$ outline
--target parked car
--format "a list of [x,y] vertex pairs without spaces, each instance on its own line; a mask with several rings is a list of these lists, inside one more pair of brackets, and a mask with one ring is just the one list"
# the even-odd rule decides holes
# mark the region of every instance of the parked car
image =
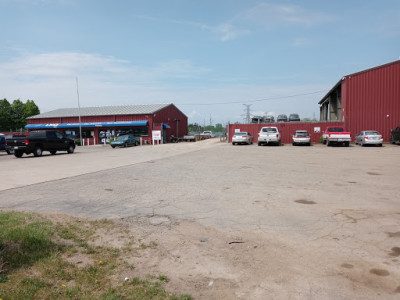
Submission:
[[344,130],[344,127],[338,126],[327,126],[322,136],[323,138],[323,143],[328,145],[326,146],[330,146],[334,144],[340,144],[344,145],[348,147],[351,141],[351,133]]
[[292,113],[294,114],[290,114],[289,117],[288,121],[291,122],[300,122],[300,118],[298,114]]
[[391,132],[390,141],[393,145],[394,144],[398,142],[400,142],[400,126],[395,129],[390,131]]
[[274,123],[275,121],[274,116],[268,115],[269,116],[265,116],[264,119],[264,123]]
[[301,144],[310,146],[311,144],[311,138],[309,133],[305,130],[296,130],[292,137],[292,145],[299,145]]
[[251,123],[255,124],[259,124],[264,123],[264,117],[260,116],[253,116],[251,120]]
[[259,133],[258,134],[258,146],[270,144],[274,144],[279,145],[281,144],[281,135],[277,127],[262,127]]
[[111,147],[113,148],[117,147],[121,147],[136,146],[140,144],[140,142],[137,138],[132,135],[122,135],[110,142]]
[[280,114],[279,116],[278,114],[277,121],[278,123],[283,122],[287,122],[288,120],[288,118],[286,114]]
[[356,135],[354,143],[362,146],[369,145],[375,145],[382,146],[383,141],[383,137],[382,136],[379,132],[371,130],[367,130],[369,131],[362,131],[358,134]]
[[69,153],[73,153],[75,149],[75,144],[74,140],[66,137],[58,131],[54,130],[44,130],[40,131],[31,131],[27,137],[14,137],[7,140],[7,145],[11,147],[14,151],[14,156],[18,158],[22,157],[23,154],[29,154],[33,153],[35,157],[42,156],[43,151],[49,151],[53,156],[58,151],[66,151]]
[[249,144],[247,145],[253,144],[253,136],[248,132],[236,132],[232,138],[232,145],[241,144]]
[[6,151],[6,139],[4,135],[0,134],[0,151]]

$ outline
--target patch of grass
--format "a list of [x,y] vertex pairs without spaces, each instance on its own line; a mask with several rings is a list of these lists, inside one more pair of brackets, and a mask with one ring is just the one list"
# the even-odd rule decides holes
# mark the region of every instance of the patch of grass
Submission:
[[157,278],[161,281],[163,282],[167,282],[170,280],[166,277],[168,276],[162,275],[161,275]]
[[50,223],[42,220],[34,219],[34,215],[10,212],[3,213],[0,213],[0,252],[2,259],[2,265],[7,263],[11,269],[31,265],[37,261],[45,258],[51,255],[58,248],[56,244],[52,242],[51,238],[53,234]]
[[[133,299],[161,299],[192,300],[190,295],[172,295],[166,292],[163,285],[170,280],[164,275],[156,276],[150,276],[144,280],[137,278],[127,281],[119,277],[121,273],[134,269],[134,265],[129,264],[123,259],[130,247],[114,248],[91,245],[90,239],[94,239],[97,230],[116,230],[115,225],[110,221],[104,220],[88,222],[74,220],[66,224],[54,224],[37,215],[12,212],[0,212],[0,286],[0,299],[24,300],[29,299],[102,299],[106,300]],[[83,255],[88,264],[80,265],[69,261],[76,255]],[[152,242],[148,245],[142,244],[139,248],[144,249],[157,247],[156,243]]]
[[157,248],[158,244],[152,241],[153,242],[151,242],[148,244],[143,244],[145,243],[140,244],[140,249],[149,249],[147,248],[153,249]]

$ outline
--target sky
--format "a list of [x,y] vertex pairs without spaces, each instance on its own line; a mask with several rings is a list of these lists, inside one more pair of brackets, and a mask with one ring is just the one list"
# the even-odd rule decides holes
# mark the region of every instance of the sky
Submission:
[[139,104],[174,103],[189,119],[189,123],[209,124],[243,122],[248,106],[251,115],[272,115],[298,113],[301,118],[319,118],[318,102],[343,76],[400,59],[400,0],[338,0],[334,1],[316,0],[269,1],[247,0],[145,0],[0,0],[0,10],[3,24],[0,33],[0,99],[15,100],[34,100],[41,112],[78,106],[78,91],[80,107]]

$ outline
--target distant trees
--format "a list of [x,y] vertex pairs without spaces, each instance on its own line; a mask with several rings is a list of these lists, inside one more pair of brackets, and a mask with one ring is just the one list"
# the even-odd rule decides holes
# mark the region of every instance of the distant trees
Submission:
[[17,131],[25,127],[26,123],[27,125],[26,119],[31,116],[35,115],[40,114],[40,110],[33,100],[27,100],[25,104],[20,99],[15,100],[10,104],[7,99],[2,99],[4,100],[0,100],[0,131]]
[[206,126],[202,126],[196,123],[190,123],[192,124],[188,124],[188,131],[190,132],[194,132],[211,131],[215,133],[218,132],[225,132],[225,129],[222,124],[216,124],[215,126],[211,125]]

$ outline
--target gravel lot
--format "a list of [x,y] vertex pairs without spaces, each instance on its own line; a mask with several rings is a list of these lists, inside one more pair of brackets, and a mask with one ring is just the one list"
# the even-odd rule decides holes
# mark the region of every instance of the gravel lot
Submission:
[[156,240],[160,247],[135,262],[137,272],[163,271],[172,279],[169,285],[171,289],[189,293],[199,299],[398,299],[400,295],[400,199],[399,195],[400,161],[400,145],[385,145],[381,147],[329,147],[321,145],[305,146],[235,146],[215,139],[193,143],[185,143],[115,149],[105,146],[79,147],[74,154],[45,155],[40,158],[25,156],[20,159],[0,153],[0,209],[66,214],[84,218],[109,218],[129,227],[142,239]]

